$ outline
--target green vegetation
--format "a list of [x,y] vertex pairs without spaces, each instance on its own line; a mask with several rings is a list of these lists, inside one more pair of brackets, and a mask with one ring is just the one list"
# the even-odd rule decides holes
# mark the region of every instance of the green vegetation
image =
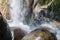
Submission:
[[47,12],[51,14],[51,10],[53,14],[54,15],[49,15],[54,17],[52,18],[53,17],[49,17],[55,20],[60,22],[60,0],[55,0],[49,8],[48,6],[48,11],[50,12]]
[[51,0],[38,0],[39,4],[42,5],[48,4]]
[[[43,14],[46,14],[44,16],[55,20],[60,22],[60,0],[54,0],[54,2],[46,9],[47,11],[48,12]],[[53,0],[38,0],[39,4],[42,5],[46,5]],[[44,10],[45,12],[45,9]]]

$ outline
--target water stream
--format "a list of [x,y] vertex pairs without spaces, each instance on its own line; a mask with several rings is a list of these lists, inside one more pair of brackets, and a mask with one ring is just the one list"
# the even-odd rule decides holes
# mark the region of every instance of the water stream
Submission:
[[10,14],[11,18],[9,23],[8,23],[10,27],[14,27],[17,28],[18,27],[26,31],[30,31],[30,27],[27,26],[29,25],[24,25],[23,22],[25,19],[26,12],[27,8],[24,7],[24,0],[17,0],[19,1],[15,0],[10,0],[11,4],[10,2]]
[[[39,16],[39,13],[35,14],[35,15],[37,15],[37,16],[35,16],[35,18],[34,19],[31,19],[32,21],[30,21],[30,24],[28,25],[27,24],[24,24],[24,21],[25,21],[25,17],[27,14],[30,14],[28,12],[29,11],[28,9],[29,9],[28,7],[25,6],[23,6],[27,4],[24,4],[25,1],[24,0],[19,0],[17,1],[17,0],[10,0],[10,16],[11,16],[10,21],[8,21],[8,23],[10,27],[14,27],[17,28],[17,27],[20,28],[28,33],[33,30],[32,29],[35,29],[36,27],[33,27],[33,26],[37,26],[37,25],[39,26],[42,25],[42,26],[46,26],[48,27],[51,28],[51,32],[54,32],[56,35],[58,29],[56,27],[54,28],[53,25],[50,24],[45,21],[45,20],[43,20],[43,18]],[[42,19],[43,21],[41,21]],[[44,25],[43,23],[45,23]],[[60,32],[58,33],[60,35],[59,33],[60,33]],[[57,36],[59,38],[58,35]],[[40,22],[38,23],[38,22]],[[36,24],[34,25],[34,24]],[[33,28],[31,29],[31,28]],[[41,9],[40,9],[41,10]],[[27,11],[28,10],[28,11]],[[28,20],[28,19],[27,19]],[[41,24],[42,23],[42,24]]]

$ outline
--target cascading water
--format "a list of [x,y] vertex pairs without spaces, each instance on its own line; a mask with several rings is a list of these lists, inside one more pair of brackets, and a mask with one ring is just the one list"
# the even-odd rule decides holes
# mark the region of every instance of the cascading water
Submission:
[[[31,20],[29,25],[26,25],[22,22],[25,21],[25,17],[28,14],[28,10],[29,8],[28,7],[25,7],[25,4],[24,3],[25,1],[24,0],[10,0],[10,16],[11,16],[11,19],[10,19],[11,21],[10,22],[8,21],[8,23],[10,27],[21,28],[22,30],[26,31],[28,34],[31,30],[34,29],[37,25],[40,26],[40,22],[43,23],[45,22],[45,24],[42,24],[41,26],[47,26],[49,28],[53,29],[51,30],[52,32],[56,33],[56,31],[58,29],[54,28],[52,25],[49,24],[49,23],[46,23],[46,21],[43,20],[43,18],[39,16],[39,13],[37,13],[35,12],[36,14],[35,14],[35,19],[31,19],[32,21]],[[34,28],[33,26],[35,26]],[[60,35],[60,34],[59,34],[60,32],[58,34]],[[42,22],[41,21],[42,20]],[[31,28],[33,28],[31,29]],[[58,37],[58,35],[57,36]],[[41,9],[42,10],[42,9]],[[28,15],[29,16],[29,15]],[[36,16],[37,15],[37,16]],[[38,23],[39,22],[39,23]],[[38,24],[39,24],[39,25]],[[31,27],[30,27],[31,26]]]
[[[18,28],[18,27],[24,30],[24,31],[27,31],[29,33],[32,29],[34,29],[34,27],[39,26],[38,24],[40,24],[40,21],[44,19],[38,15],[40,15],[39,12],[34,14],[38,16],[35,16],[35,18],[34,19],[31,19],[30,23],[29,23],[29,25],[25,25],[28,22],[28,20],[30,20],[31,17],[31,7],[33,7],[31,6],[31,7],[27,6],[26,1],[23,0],[19,0],[17,1],[17,0],[9,0],[10,3],[10,16],[11,16],[10,22],[8,21],[8,23],[10,27],[15,27],[15,28]],[[24,21],[25,21],[25,24]],[[42,9],[41,9],[42,10]],[[42,18],[42,19],[41,18]],[[25,19],[26,19],[26,20]],[[40,19],[41,19],[41,20]],[[36,23],[37,22],[37,23]],[[31,26],[31,27],[30,27]]]
[[18,27],[24,30],[25,31],[29,32],[30,31],[30,27],[29,29],[28,25],[24,25],[23,23],[24,19],[24,16],[27,14],[25,14],[27,9],[24,7],[24,0],[17,0],[19,1],[15,0],[10,0],[10,14],[11,18],[9,23],[8,21],[9,26],[12,27],[18,28]]

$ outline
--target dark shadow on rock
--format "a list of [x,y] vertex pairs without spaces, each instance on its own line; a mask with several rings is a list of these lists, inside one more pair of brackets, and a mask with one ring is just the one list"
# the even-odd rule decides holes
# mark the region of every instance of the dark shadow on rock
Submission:
[[8,25],[6,21],[3,17],[0,11],[0,40],[12,40],[11,33]]
[[25,35],[24,31],[19,28],[15,28],[17,29],[14,29],[14,40],[21,40]]

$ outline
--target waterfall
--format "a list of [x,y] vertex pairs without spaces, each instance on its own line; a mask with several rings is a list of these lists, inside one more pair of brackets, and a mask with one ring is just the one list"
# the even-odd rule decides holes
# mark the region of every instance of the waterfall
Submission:
[[25,12],[23,5],[23,0],[17,0],[19,1],[13,0],[11,0],[10,6],[11,8],[10,9],[11,15],[10,13],[12,21],[15,22],[22,22],[24,18],[24,10]]
[[24,25],[23,20],[24,22],[25,18],[27,12],[26,12],[28,8],[24,7],[24,2],[26,1],[22,0],[17,0],[19,1],[15,0],[9,0],[10,4],[10,9],[9,7],[10,14],[10,18],[11,16],[10,21],[10,23],[8,20],[8,23],[10,27],[13,27],[18,28],[16,27],[23,29],[25,31],[30,32],[30,27],[28,25]]
[[[41,26],[39,25],[44,26],[46,26],[52,30],[50,31],[56,33],[58,29],[55,27],[54,29],[54,26],[49,23],[48,23],[43,19],[45,18],[38,16],[40,15],[38,11],[37,13],[35,10],[35,16],[33,20],[32,18],[29,24],[30,25],[25,24],[26,22],[27,21],[30,20],[29,17],[30,16],[32,16],[28,13],[31,12],[29,10],[30,8],[26,6],[26,1],[22,0],[10,0],[10,9],[9,7],[10,14],[10,18],[11,16],[10,21],[8,21],[9,26],[11,27],[20,28],[27,32],[28,33],[38,27],[35,26]],[[27,17],[29,18],[26,20],[24,19]],[[59,33],[60,33],[60,32],[57,34],[58,37],[58,34],[60,35]],[[40,11],[42,10],[44,9],[40,9]],[[25,20],[25,23],[24,22]],[[34,26],[36,27],[33,27]],[[32,29],[31,30],[31,28],[32,28]],[[28,15],[28,16],[27,16],[27,15]]]

